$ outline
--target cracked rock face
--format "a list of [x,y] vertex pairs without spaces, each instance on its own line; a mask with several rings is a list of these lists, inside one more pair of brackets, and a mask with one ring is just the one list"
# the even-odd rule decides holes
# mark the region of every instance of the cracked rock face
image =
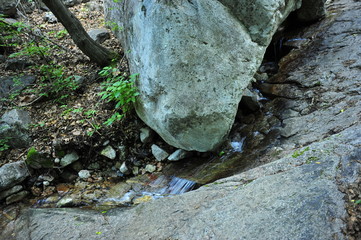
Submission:
[[261,62],[266,48],[276,30],[289,13],[301,7],[301,0],[256,0],[252,1],[240,0],[196,0],[188,1],[178,0],[168,1],[164,0],[156,1],[122,1],[118,3],[108,0],[104,2],[107,20],[117,24],[116,34],[120,39],[128,58],[131,72],[140,74],[137,84],[140,94],[136,106],[136,110],[140,118],[153,129],[169,144],[178,148],[203,152],[212,150],[221,144],[229,132],[234,120],[243,91],[252,80],[254,74]]

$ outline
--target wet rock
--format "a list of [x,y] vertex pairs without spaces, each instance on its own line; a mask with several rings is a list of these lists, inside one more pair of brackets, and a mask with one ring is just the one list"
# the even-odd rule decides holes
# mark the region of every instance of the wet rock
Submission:
[[25,68],[33,65],[33,63],[27,59],[21,58],[10,58],[6,60],[5,65],[5,70],[10,70],[14,71],[19,70],[24,70]]
[[153,139],[153,135],[154,135],[153,131],[149,128],[141,128],[140,131],[140,139],[142,143],[148,143],[152,141]]
[[154,173],[152,172],[156,171],[156,166],[149,164],[147,164],[145,168],[145,171],[150,173]]
[[69,197],[65,197],[63,198],[56,203],[56,207],[60,208],[65,207],[69,207],[74,206],[74,199]]
[[[123,31],[115,31],[125,49],[132,73],[139,73],[138,86],[140,94],[139,99],[136,105],[136,110],[141,119],[161,136],[167,143],[178,148],[203,152],[213,150],[223,142],[231,129],[244,89],[249,85],[263,58],[266,48],[277,28],[290,12],[300,7],[301,0],[284,1],[280,0],[271,2],[261,1],[219,1],[213,0],[205,1],[180,1],[170,4],[166,1],[158,3],[129,2],[125,1],[117,3],[107,0],[105,4],[106,17],[108,21],[115,22]],[[217,65],[217,71],[208,71]]]
[[166,159],[169,155],[167,152],[158,146],[154,144],[151,146],[151,150],[153,155],[156,159],[158,161],[162,161]]
[[82,170],[78,172],[78,176],[82,179],[85,180],[83,179],[88,179],[91,175],[89,170]]
[[95,41],[100,44],[107,40],[108,39],[110,39],[110,34],[107,29],[92,29],[88,31],[89,36]]
[[260,85],[260,91],[265,94],[270,95],[277,97],[282,97],[291,99],[295,99],[299,98],[303,96],[303,92],[296,86],[294,86],[290,84],[276,84],[264,83]]
[[254,112],[260,109],[261,105],[260,104],[258,94],[253,92],[248,89],[245,89],[243,93],[242,100],[241,98],[241,103],[242,107],[246,107],[247,108],[253,112]]
[[24,188],[20,185],[17,185],[7,190],[0,192],[0,200],[2,200],[13,194],[18,192],[22,190]]
[[302,0],[302,4],[301,8],[296,11],[298,21],[303,22],[310,22],[318,20],[326,15],[326,9],[325,4],[326,0]]
[[171,154],[168,158],[169,161],[178,161],[182,159],[186,158],[189,153],[186,151],[182,149],[179,149],[177,150]]
[[259,72],[255,73],[254,77],[256,81],[261,82],[267,81],[268,79],[268,75],[265,73],[257,73]]
[[28,191],[23,191],[16,193],[6,198],[6,204],[8,205],[13,203],[18,202],[24,199],[29,193]]
[[110,187],[110,189],[106,192],[105,199],[119,199],[123,197],[129,190],[130,192],[131,186],[131,185],[127,183],[122,182],[120,183],[113,185],[115,186]]
[[116,157],[116,152],[112,147],[108,145],[107,147],[102,150],[100,154],[110,159],[114,160]]
[[60,165],[61,167],[65,167],[73,163],[79,159],[79,157],[77,153],[76,152],[72,152],[70,153],[65,155],[60,161]]
[[14,77],[0,77],[0,83],[1,81],[0,90],[0,98],[5,98],[9,96],[12,93],[20,91],[26,87],[27,86],[35,82],[36,78],[35,76],[27,75],[28,76]]
[[44,16],[43,15],[43,19],[45,22],[52,23],[57,23],[58,21],[58,20],[53,13],[49,12],[46,12]]
[[17,184],[22,182],[25,178],[29,176],[29,172],[27,167],[25,163],[23,161],[19,161],[19,162],[10,163],[3,165],[0,169],[0,191],[7,189]]
[[124,174],[129,174],[130,173],[128,167],[126,166],[126,162],[123,162],[119,169],[120,172]]

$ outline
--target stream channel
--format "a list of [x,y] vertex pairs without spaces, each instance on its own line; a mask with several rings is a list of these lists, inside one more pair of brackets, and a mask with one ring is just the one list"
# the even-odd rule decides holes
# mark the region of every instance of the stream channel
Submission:
[[284,111],[288,98],[289,93],[266,87],[283,78],[277,74],[279,66],[293,60],[292,52],[302,51],[302,47],[308,44],[307,34],[301,34],[303,27],[296,27],[291,25],[287,28],[293,31],[286,31],[284,27],[276,34],[266,53],[263,63],[255,75],[255,81],[250,85],[240,103],[236,119],[227,141],[218,152],[210,153],[192,153],[192,156],[177,162],[170,163],[159,173],[140,175],[129,179],[124,182],[112,182],[102,181],[91,183],[79,182],[74,185],[68,184],[59,184],[56,188],[58,194],[53,195],[44,199],[37,199],[32,202],[34,208],[45,207],[73,207],[88,208],[105,211],[115,207],[126,207],[160,198],[184,193],[221,178],[227,177],[267,163],[277,157],[281,157],[289,152],[281,145],[284,138],[281,133],[283,119],[291,117],[296,113]]

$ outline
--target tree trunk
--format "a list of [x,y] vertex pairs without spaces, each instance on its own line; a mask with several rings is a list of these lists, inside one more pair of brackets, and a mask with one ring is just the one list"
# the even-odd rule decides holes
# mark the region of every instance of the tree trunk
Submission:
[[96,42],[89,36],[83,27],[81,23],[68,9],[61,0],[42,0],[43,2],[52,12],[63,25],[66,29],[70,35],[74,42],[84,54],[88,56],[90,60],[102,66],[110,65],[112,59],[116,58],[116,54],[107,49]]

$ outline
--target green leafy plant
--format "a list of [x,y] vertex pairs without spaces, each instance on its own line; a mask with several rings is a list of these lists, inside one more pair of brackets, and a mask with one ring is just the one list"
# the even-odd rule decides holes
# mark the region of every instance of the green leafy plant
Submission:
[[122,26],[121,28],[117,23],[109,21],[107,21],[106,23],[105,21],[105,26],[109,27],[112,31],[118,31],[122,30]]
[[56,102],[63,103],[75,90],[79,88],[79,85],[77,81],[75,76],[65,77],[64,71],[63,67],[59,66],[51,65],[43,65],[39,68],[42,75],[40,82],[40,95],[43,96],[50,97],[50,96],[54,98]]
[[10,147],[8,144],[9,140],[9,138],[1,138],[0,141],[0,152],[8,150]]
[[[124,116],[130,109],[132,105],[136,100],[136,98],[139,94],[135,85],[135,82],[139,74],[134,74],[127,77],[119,71],[119,69],[109,66],[103,68],[99,73],[99,75],[106,78],[105,82],[103,82],[102,87],[103,91],[99,94],[104,101],[111,102],[111,101],[115,102],[115,109],[116,111],[104,124],[108,126],[112,124],[116,121],[121,120]],[[118,110],[123,111],[119,114]]]
[[307,146],[306,148],[300,151],[296,150],[292,155],[293,158],[296,158],[304,154],[305,152],[310,150],[309,146],[308,148]]

